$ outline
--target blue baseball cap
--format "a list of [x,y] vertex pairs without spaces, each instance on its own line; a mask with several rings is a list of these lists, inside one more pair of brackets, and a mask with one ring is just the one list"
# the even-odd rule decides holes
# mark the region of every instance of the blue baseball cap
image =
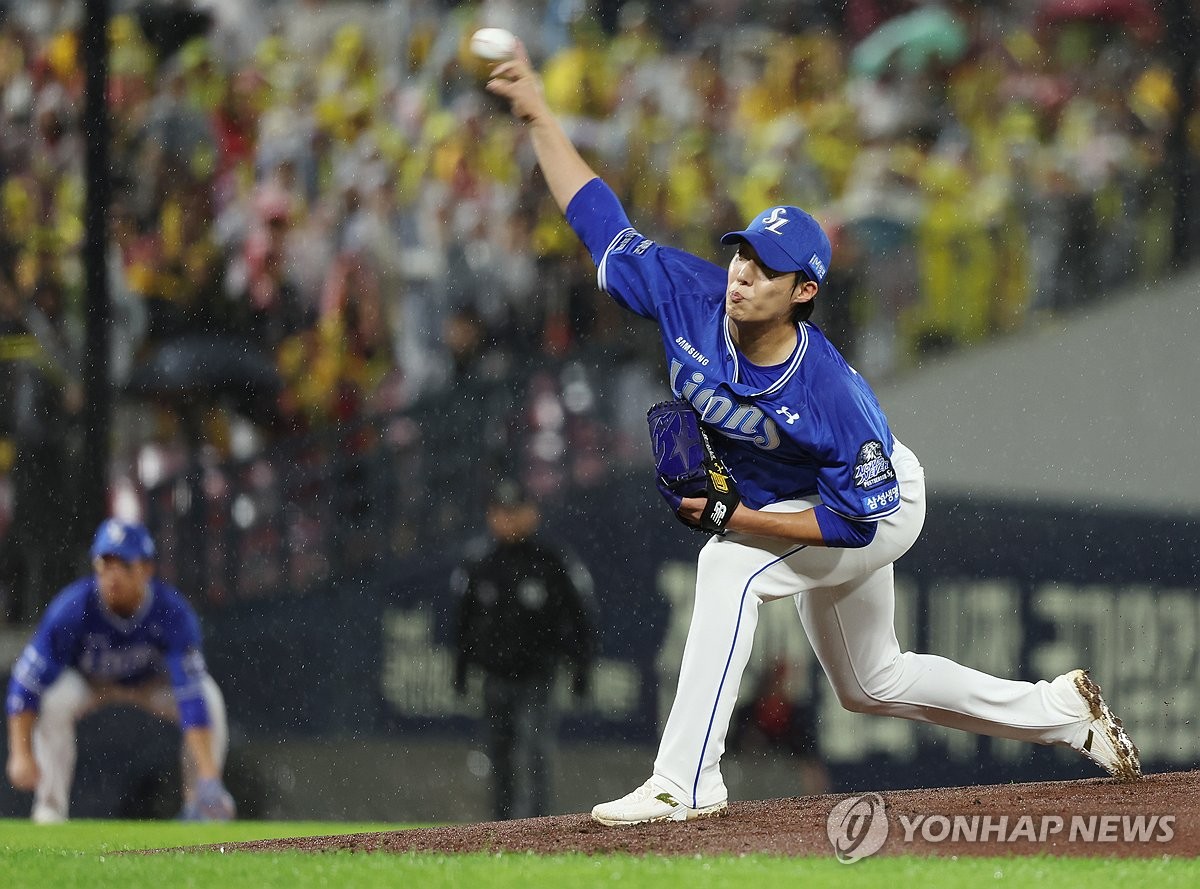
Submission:
[[142,524],[122,522],[116,519],[108,519],[99,526],[91,550],[91,557],[115,556],[127,562],[131,562],[154,559],[156,552],[154,541],[146,528]]
[[802,272],[810,279],[819,283],[825,278],[831,261],[831,248],[829,239],[819,223],[804,210],[793,206],[778,206],[759,213],[744,230],[726,233],[721,239],[722,244],[730,245],[742,240],[749,243],[766,266],[777,272]]

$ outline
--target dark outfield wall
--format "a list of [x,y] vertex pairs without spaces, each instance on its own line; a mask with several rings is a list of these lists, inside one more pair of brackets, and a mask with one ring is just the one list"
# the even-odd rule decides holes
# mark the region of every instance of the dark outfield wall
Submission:
[[[933,498],[923,537],[897,567],[897,629],[903,647],[942,654],[988,672],[1024,679],[1047,678],[1079,665],[1090,667],[1139,743],[1149,771],[1200,765],[1200,737],[1193,720],[1200,707],[1200,591],[1197,584],[1200,522],[1096,510]],[[370,576],[348,577],[322,591],[233,603],[205,614],[205,636],[210,668],[225,689],[233,730],[235,773],[249,812],[272,779],[235,755],[239,745],[323,741],[335,757],[339,742],[379,740],[419,743],[442,737],[452,747],[472,738],[479,690],[460,700],[450,690],[452,656],[448,644],[453,605],[445,589],[461,541],[448,541],[446,547],[404,561],[384,560]],[[602,642],[592,698],[583,706],[568,702],[562,740],[572,746],[652,745],[669,701],[690,613],[695,553],[703,539],[677,524],[639,478],[586,494],[547,515],[546,534],[571,545],[594,574]],[[817,713],[817,731],[836,784],[841,789],[901,787],[1093,776],[1096,771],[1074,755],[893,720],[846,713],[837,706],[813,660],[791,602],[765,604],[746,690],[766,662],[783,657],[793,666],[793,688]],[[174,735],[134,713],[86,721],[77,791],[77,814],[162,814],[174,804]],[[18,815],[28,803],[5,787],[0,808]],[[125,767],[122,750],[140,749],[140,765]]]
[[[1090,510],[934,498],[922,539],[897,566],[897,625],[902,647],[942,654],[986,671],[1015,678],[1048,678],[1077,666],[1090,667],[1136,736],[1149,769],[1200,764],[1200,736],[1191,721],[1200,708],[1200,591],[1197,586],[1200,522]],[[458,700],[450,689],[452,658],[449,639],[453,608],[446,589],[456,550],[447,549],[384,567],[375,577],[348,580],[321,596],[241,604],[208,616],[207,633],[212,670],[230,687],[231,714],[248,737],[331,736],[366,733],[463,735],[472,731],[479,694]],[[703,539],[676,523],[640,479],[629,479],[548,513],[545,532],[573,547],[594,575],[602,643],[593,696],[585,707],[570,705],[563,729],[565,741],[653,743],[670,699],[690,613],[695,553]],[[903,722],[846,713],[837,706],[815,664],[791,602],[765,605],[748,686],[766,661],[783,656],[794,666],[793,688],[812,701],[824,750],[836,775],[896,787],[935,782],[1092,775],[1090,767],[1060,753]]]

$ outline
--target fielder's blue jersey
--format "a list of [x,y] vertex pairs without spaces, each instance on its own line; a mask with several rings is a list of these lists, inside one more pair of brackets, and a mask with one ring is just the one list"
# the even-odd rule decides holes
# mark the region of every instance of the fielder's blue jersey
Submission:
[[79,579],[66,587],[53,599],[38,627],[13,668],[7,695],[7,714],[38,710],[42,694],[68,666],[78,671],[87,679],[98,684],[136,685],[157,678],[167,678],[172,685],[183,727],[209,725],[209,717],[201,689],[206,670],[202,653],[199,619],[179,590],[156,578],[150,581],[147,597],[138,611],[128,619],[117,616],[103,604],[95,575]]
[[567,218],[597,263],[599,286],[629,310],[658,322],[665,345],[672,391],[691,402],[714,439],[712,443],[733,474],[744,502],[755,510],[778,501],[819,496],[828,509],[850,520],[873,521],[900,509],[899,485],[891,461],[894,439],[873,390],[811,322],[798,324],[798,346],[787,363],[769,369],[750,366],[734,347],[725,313],[726,270],[681,250],[660,246],[633,229],[614,194],[597,178],[580,190],[567,209]]

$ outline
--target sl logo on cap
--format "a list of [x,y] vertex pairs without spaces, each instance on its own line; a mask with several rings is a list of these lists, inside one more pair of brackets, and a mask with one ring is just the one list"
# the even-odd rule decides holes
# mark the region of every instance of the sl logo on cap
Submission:
[[786,208],[778,207],[772,210],[769,216],[763,218],[763,223],[764,229],[775,234],[781,234],[780,228],[791,220],[786,218]]

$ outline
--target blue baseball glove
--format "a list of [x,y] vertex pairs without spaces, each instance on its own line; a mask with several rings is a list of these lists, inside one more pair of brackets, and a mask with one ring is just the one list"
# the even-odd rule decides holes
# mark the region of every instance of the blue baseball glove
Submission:
[[[657,487],[679,519],[689,526],[710,533],[725,534],[727,522],[741,499],[735,481],[713,449],[694,409],[685,399],[676,399],[653,405],[646,414],[657,472]],[[683,518],[678,511],[684,497],[706,497],[707,503],[698,526]]]
[[233,798],[220,780],[215,778],[202,780],[197,784],[195,796],[184,808],[180,818],[186,821],[229,821],[235,817],[236,807]]

